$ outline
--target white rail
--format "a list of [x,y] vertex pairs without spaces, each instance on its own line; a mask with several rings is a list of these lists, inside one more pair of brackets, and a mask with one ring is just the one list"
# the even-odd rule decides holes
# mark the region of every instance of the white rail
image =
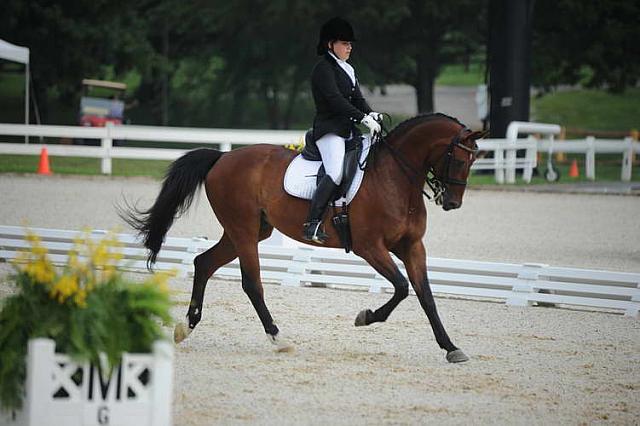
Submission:
[[[585,154],[585,176],[591,180],[595,180],[596,176],[595,158],[596,154],[622,154],[621,181],[631,181],[632,173],[633,159],[636,154],[640,154],[640,143],[627,136],[624,140],[598,139],[590,136],[580,140],[571,140],[555,141],[553,148],[553,152],[574,153]],[[543,140],[538,143],[538,150],[549,150],[550,141]]]
[[[566,268],[537,264],[513,264],[437,258],[429,257],[428,262],[430,280],[434,292],[467,296],[503,299],[510,305],[527,306],[539,302],[574,305],[622,310],[627,316],[638,318],[640,307],[640,273],[628,273]],[[290,286],[318,285],[337,288],[364,288],[371,292],[393,291],[393,287],[360,258],[352,254],[346,254],[340,250],[302,246],[287,247],[271,245],[262,243],[259,250],[262,278]],[[156,269],[178,269],[185,277],[193,273],[193,258],[216,243],[200,238],[167,238],[156,263]],[[73,246],[73,240],[82,232],[36,228],[31,231],[41,236],[53,262],[60,264],[66,263],[67,253]],[[25,238],[25,228],[0,225],[0,259],[15,259],[19,251],[30,247]],[[135,270],[145,270],[146,251],[132,235],[120,234],[118,238],[125,246],[122,251],[124,257],[122,265]],[[239,264],[236,260],[217,271],[216,276],[241,278]],[[91,237],[100,238],[106,231],[94,231]],[[407,275],[403,265],[398,261],[399,269]]]
[[[78,146],[51,144],[47,146],[50,155],[101,158],[101,172],[109,175],[112,171],[112,159],[139,159],[174,160],[185,153],[186,149],[141,148],[113,146],[113,140],[127,140],[186,143],[217,146],[223,151],[229,151],[233,145],[248,145],[264,143],[283,145],[299,143],[304,135],[304,131],[288,130],[248,130],[137,126],[107,126],[102,128],[71,126],[0,124],[0,135],[54,137],[76,139],[96,139],[101,141],[100,146]],[[478,142],[479,150],[495,152],[493,158],[482,158],[475,161],[472,170],[490,169],[495,171],[495,178],[497,183],[515,183],[515,169],[523,168],[523,178],[527,183],[531,180],[533,168],[537,166],[537,152],[548,149],[555,134],[559,133],[560,126],[552,124],[513,122],[509,126],[506,139],[486,139]],[[554,152],[584,153],[586,157],[586,176],[595,180],[595,155],[603,153],[620,153],[623,157],[621,180],[627,181],[631,179],[633,156],[640,153],[640,143],[627,138],[623,140],[599,140],[589,137],[583,140],[555,141]],[[43,145],[16,143],[0,143],[0,154],[38,155]],[[548,139],[538,140],[532,136],[518,139],[518,134],[544,134]],[[525,150],[525,158],[516,158],[516,150]]]
[[[248,145],[266,143],[283,145],[298,143],[304,135],[304,131],[276,130],[247,130],[141,126],[114,126],[110,123],[104,127],[92,127],[70,126],[1,124],[0,125],[0,135],[19,136],[17,135],[82,139],[99,139],[101,143],[100,147],[59,145],[47,145],[49,154],[59,156],[70,156],[94,158],[101,158],[101,173],[112,174],[112,158],[167,160],[175,160],[187,150],[175,149],[119,147],[113,146],[113,140],[155,141],[160,142],[195,143],[205,145],[217,145],[223,151],[229,151],[233,145]],[[0,143],[0,154],[12,154],[35,155],[40,153],[42,145],[36,145],[9,143]]]

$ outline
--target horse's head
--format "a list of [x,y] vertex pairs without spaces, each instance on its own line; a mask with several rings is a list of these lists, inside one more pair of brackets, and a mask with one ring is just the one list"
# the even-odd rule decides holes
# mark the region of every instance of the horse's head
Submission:
[[472,165],[476,158],[478,148],[475,140],[485,137],[487,132],[481,131],[470,131],[467,127],[463,127],[450,139],[446,139],[438,145],[438,156],[431,166],[436,182],[440,185],[443,192],[440,200],[435,200],[442,203],[442,208],[446,211],[459,208],[462,204],[462,199],[466,188],[467,180]]
[[471,166],[475,160],[478,148],[476,140],[485,136],[487,132],[470,130],[456,119],[441,113],[434,113],[417,116],[401,123],[389,133],[387,139],[381,139],[402,172],[413,182],[419,181],[422,186],[425,169],[427,173],[426,182],[434,192],[434,198],[437,204],[441,204],[444,210],[458,209],[462,204],[462,200]]

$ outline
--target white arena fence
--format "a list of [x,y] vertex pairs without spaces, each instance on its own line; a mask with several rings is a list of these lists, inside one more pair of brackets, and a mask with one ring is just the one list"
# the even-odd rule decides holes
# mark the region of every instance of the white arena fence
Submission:
[[[304,131],[288,130],[255,130],[207,129],[172,127],[134,126],[129,125],[97,127],[7,124],[0,124],[0,135],[13,136],[54,137],[70,139],[96,139],[101,141],[99,146],[89,146],[54,144],[46,145],[50,155],[61,156],[101,158],[101,173],[112,174],[112,159],[174,160],[186,153],[186,149],[148,148],[113,146],[113,140],[145,141],[199,144],[206,146],[215,146],[224,151],[230,151],[234,145],[250,145],[264,143],[283,145],[301,143]],[[481,151],[493,152],[493,158],[480,158],[472,165],[474,170],[494,170],[496,183],[515,183],[516,169],[523,169],[524,182],[530,182],[539,151],[546,152],[555,135],[560,134],[560,126],[552,124],[513,122],[508,127],[506,139],[487,139],[477,142]],[[605,153],[622,154],[621,180],[630,181],[634,155],[640,153],[640,143],[629,138],[622,140],[607,140],[589,137],[585,139],[555,142],[554,152],[585,153],[586,177],[595,179],[595,155]],[[43,145],[20,143],[0,143],[0,154],[38,155]],[[525,150],[525,156],[521,158],[516,156],[516,150]],[[519,138],[520,135],[530,135],[526,138]]]
[[[508,305],[529,306],[538,303],[572,305],[618,310],[633,318],[639,318],[640,302],[640,273],[628,273],[558,267],[541,264],[519,264],[486,262],[428,257],[429,278],[434,293],[504,300]],[[394,291],[392,285],[359,257],[339,250],[298,245],[288,246],[267,241],[260,244],[260,261],[263,280],[279,283],[284,286],[315,286],[342,289],[362,289],[377,293]],[[212,246],[216,242],[200,238],[170,238],[166,240],[158,256],[156,270],[177,269],[185,278],[193,273],[193,260],[196,255]],[[66,264],[68,251],[72,249],[74,239],[83,235],[82,231],[35,228],[29,230],[40,236],[53,262],[57,264]],[[30,247],[24,227],[0,226],[0,258],[9,261],[16,258],[20,251]],[[132,234],[117,234],[117,238],[124,245],[122,267],[132,270],[146,270],[146,251]],[[216,272],[215,277],[241,278],[239,264],[237,259]],[[103,238],[107,231],[93,231],[89,236],[96,239]],[[401,271],[406,275],[403,264],[397,262]]]

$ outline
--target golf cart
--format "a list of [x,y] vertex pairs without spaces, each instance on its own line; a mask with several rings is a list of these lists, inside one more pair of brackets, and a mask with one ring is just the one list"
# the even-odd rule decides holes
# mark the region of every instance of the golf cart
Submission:
[[[89,79],[83,79],[82,82],[83,87],[79,115],[79,125],[89,127],[104,127],[108,121],[116,125],[121,125],[124,120],[124,108],[125,110],[124,96],[127,86],[123,83],[108,81]],[[91,145],[95,145],[100,142],[96,140],[84,140],[84,144]]]

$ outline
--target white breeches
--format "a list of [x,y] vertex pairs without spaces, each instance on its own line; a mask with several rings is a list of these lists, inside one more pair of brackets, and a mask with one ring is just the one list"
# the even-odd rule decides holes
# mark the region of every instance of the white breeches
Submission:
[[337,186],[341,183],[343,172],[343,164],[345,153],[345,139],[332,133],[330,133],[325,135],[316,141],[326,172]]

